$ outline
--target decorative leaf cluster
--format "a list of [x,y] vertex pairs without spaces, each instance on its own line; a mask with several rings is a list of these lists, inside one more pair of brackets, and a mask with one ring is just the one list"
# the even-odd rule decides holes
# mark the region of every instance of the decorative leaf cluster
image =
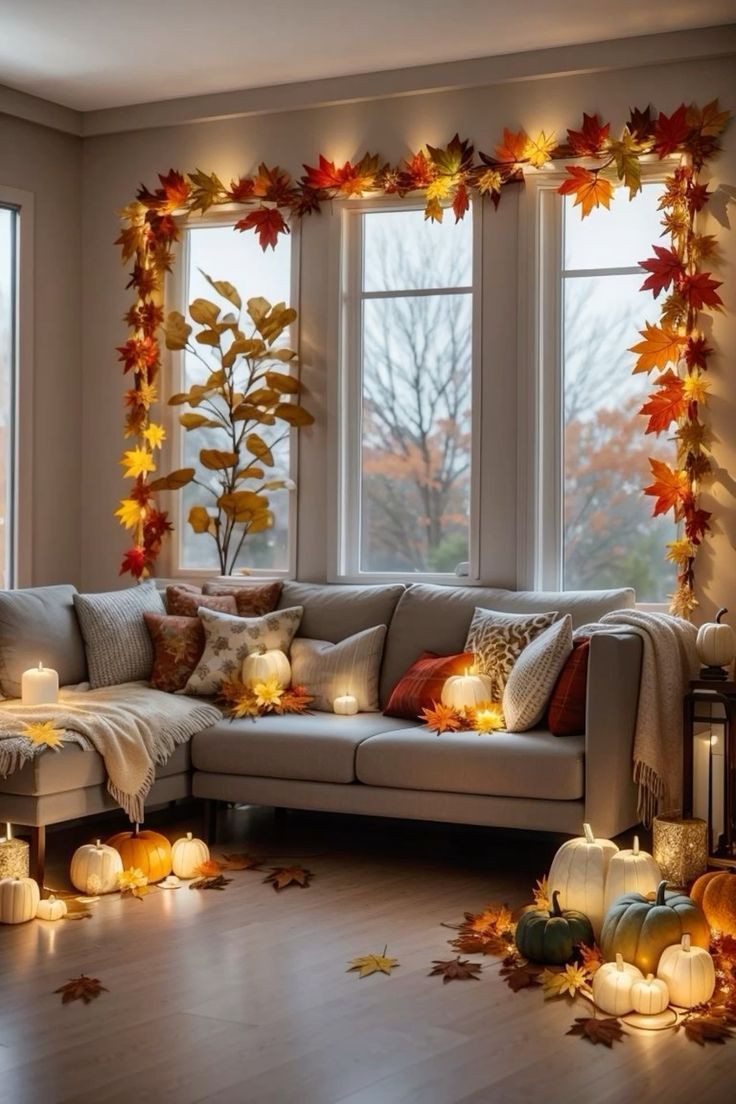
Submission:
[[441,734],[445,732],[472,731],[482,733],[489,733],[503,729],[505,722],[501,705],[490,701],[480,703],[474,707],[465,707],[460,709],[434,701],[431,706],[423,709],[419,718],[429,730]]
[[251,687],[245,683],[237,675],[223,681],[220,686],[219,697],[231,719],[271,714],[305,714],[314,699],[302,685],[292,686],[286,689],[279,686],[278,680],[274,678],[257,683]]

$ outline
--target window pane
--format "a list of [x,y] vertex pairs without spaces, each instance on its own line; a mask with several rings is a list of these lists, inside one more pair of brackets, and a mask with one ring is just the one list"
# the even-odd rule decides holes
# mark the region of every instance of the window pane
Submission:
[[[262,296],[272,303],[284,302],[290,306],[291,290],[291,252],[289,239],[281,239],[276,249],[263,253],[254,235],[235,233],[231,226],[191,227],[188,232],[187,304],[199,297],[222,302],[202,275],[202,271],[216,280],[227,280],[238,289],[244,305],[249,298]],[[289,493],[286,489],[268,492],[275,522],[272,529],[246,537],[235,566],[267,570],[287,570],[289,565]],[[194,533],[186,521],[191,506],[203,503],[201,488],[190,484],[182,492],[182,523],[180,527],[180,569],[219,569],[216,546],[211,536]],[[274,426],[261,426],[258,433],[272,448],[275,467],[267,469],[269,479],[288,478],[290,461],[289,434],[284,422]],[[216,429],[201,428],[182,433],[181,465],[198,467],[198,453],[203,448],[228,448],[224,432]],[[207,378],[207,367],[195,356],[186,352],[183,359],[183,391]],[[199,346],[198,351],[212,371],[220,365],[207,346]],[[217,490],[216,474],[200,470],[197,477]],[[244,310],[241,328],[249,335],[253,325]],[[285,332],[281,345],[289,344],[289,335]]]
[[662,233],[657,206],[662,190],[662,184],[652,183],[643,185],[642,191],[630,201],[626,188],[617,188],[609,210],[596,208],[584,220],[580,216],[580,207],[575,208],[573,197],[566,197],[564,204],[564,269],[577,269],[624,267],[635,267],[640,260],[650,255],[652,243],[658,241]]
[[452,212],[447,212],[442,223],[438,224],[425,219],[423,210],[406,211],[372,212],[364,217],[364,256],[363,289],[368,292],[453,287],[469,287],[472,283],[472,219],[469,211],[460,223],[455,223]]
[[644,436],[645,420],[637,414],[649,391],[647,374],[631,375],[632,357],[627,351],[651,310],[651,300],[640,292],[641,275],[570,278],[564,280],[564,585],[567,589],[634,586],[639,601],[664,602],[673,585],[672,567],[664,560],[664,544],[677,535],[671,517],[652,518],[651,500],[641,490],[650,480],[649,455],[672,461],[673,444],[664,437]]
[[16,246],[18,213],[12,209],[0,207],[0,587],[5,588],[13,585],[13,517],[14,389],[16,354],[15,301]]

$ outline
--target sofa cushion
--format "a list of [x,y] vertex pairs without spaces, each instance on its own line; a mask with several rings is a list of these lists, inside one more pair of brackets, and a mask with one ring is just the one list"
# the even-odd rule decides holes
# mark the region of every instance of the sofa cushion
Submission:
[[533,591],[513,591],[497,588],[441,586],[414,583],[401,595],[389,626],[380,684],[381,704],[387,703],[392,688],[402,675],[424,650],[429,650],[443,655],[462,652],[475,607],[480,607],[508,613],[543,613],[555,609],[561,616],[570,613],[574,628],[600,619],[604,614],[620,608],[632,608],[636,602],[632,588],[600,591],[539,592]]
[[568,800],[578,800],[584,793],[584,737],[574,737],[561,741],[547,731],[537,730],[520,734],[501,732],[485,735],[472,732],[449,733],[438,736],[424,728],[415,726],[372,736],[359,744],[355,770],[358,780],[364,784],[412,790],[424,790],[496,796]]
[[335,644],[328,641],[303,638],[293,639],[291,650],[291,673],[293,686],[304,686],[313,699],[310,709],[332,713],[334,700],[339,696],[347,694],[356,697],[358,712],[378,711],[379,707],[378,694],[378,682],[386,631],[385,624],[362,631]]
[[85,644],[90,685],[94,689],[149,678],[154,658],[154,650],[143,616],[143,612],[166,613],[164,603],[152,580],[118,591],[83,595],[74,594],[73,599]]
[[405,589],[402,584],[369,586],[349,585],[328,585],[285,581],[278,608],[297,605],[303,606],[303,614],[298,636],[338,643],[349,636],[378,625],[389,625],[396,606]]
[[231,595],[207,595],[192,587],[179,585],[171,585],[166,587],[166,607],[169,615],[183,617],[196,617],[199,608],[205,608],[235,615],[239,613],[235,598]]
[[28,668],[37,666],[39,661],[58,672],[60,685],[73,685],[87,680],[87,667],[83,640],[74,607],[75,586],[59,585],[15,590],[0,591],[0,691],[8,698],[21,697],[21,674]]
[[[106,783],[107,777],[103,759],[96,751],[82,748],[78,744],[69,742],[58,753],[44,749],[17,771],[0,781],[0,793],[34,796],[65,792]],[[156,766],[156,777],[161,778],[185,772],[190,769],[190,746],[188,742],[178,746],[165,764]]]
[[[253,720],[223,721],[194,736],[192,742],[192,763],[197,770],[217,773],[341,783],[355,782],[355,752],[362,740],[390,729],[394,731],[402,724],[398,720],[373,713],[345,716],[323,713],[285,716],[270,715]],[[565,746],[568,741],[555,741]]]
[[145,613],[144,618],[154,649],[154,660],[150,675],[151,686],[156,689],[171,693],[184,689],[188,680],[196,668],[204,650],[205,636],[201,621],[198,616],[181,616]]

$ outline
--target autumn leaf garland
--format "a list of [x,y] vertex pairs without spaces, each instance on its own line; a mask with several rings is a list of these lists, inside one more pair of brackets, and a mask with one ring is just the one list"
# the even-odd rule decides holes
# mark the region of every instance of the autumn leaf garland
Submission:
[[142,185],[135,200],[123,210],[119,244],[124,262],[133,262],[129,285],[136,298],[125,319],[131,332],[117,354],[132,383],[126,394],[125,434],[135,442],[120,462],[132,486],[115,513],[133,540],[120,569],[138,579],[151,573],[171,524],[166,513],[156,508],[152,483],[165,430],[150,417],[158,396],[163,279],[175,260],[173,250],[180,235],[178,218],[229,204],[247,208],[234,229],[255,233],[264,251],[290,232],[290,221],[318,212],[331,200],[372,194],[423,195],[426,220],[441,222],[448,208],[459,222],[468,210],[472,196],[488,196],[497,207],[505,187],[523,182],[525,173],[565,160],[566,178],[557,191],[573,197],[582,217],[610,205],[616,180],[633,196],[641,189],[641,159],[680,157],[680,163],[667,178],[661,203],[663,232],[670,244],[653,246],[653,256],[640,262],[646,276],[642,290],[665,295],[658,323],[647,323],[636,346],[635,372],[657,372],[651,397],[642,408],[648,433],[675,432],[675,467],[651,460],[653,481],[644,491],[654,499],[653,514],[671,513],[684,534],[668,546],[667,556],[677,567],[677,587],[672,599],[673,612],[688,617],[694,608],[694,566],[696,553],[710,529],[710,514],[699,506],[700,486],[711,470],[709,436],[701,415],[707,400],[707,367],[712,351],[702,333],[704,317],[723,306],[711,269],[716,249],[715,238],[698,232],[696,221],[712,194],[700,175],[719,150],[719,138],[731,116],[714,101],[703,107],[681,105],[670,115],[634,108],[618,137],[596,114],[584,114],[579,129],[569,128],[562,143],[552,133],[505,129],[492,154],[480,152],[456,134],[445,147],[426,146],[395,167],[371,152],[341,164],[321,155],[296,181],[286,170],[261,163],[255,172],[226,184],[214,173],[168,171],[153,191]]

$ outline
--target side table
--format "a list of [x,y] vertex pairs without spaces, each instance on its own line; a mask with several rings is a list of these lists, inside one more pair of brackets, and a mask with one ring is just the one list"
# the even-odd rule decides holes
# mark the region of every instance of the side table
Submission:
[[[709,750],[708,791],[708,830],[709,864],[713,866],[736,866],[736,682],[698,679],[690,681],[689,690],[684,699],[683,752],[683,816],[688,817],[693,815],[694,752],[695,725],[706,724],[712,729],[717,726],[721,728],[723,740],[723,830],[717,841],[713,842],[713,793],[712,760]],[[722,715],[714,716],[712,706],[719,706]]]

